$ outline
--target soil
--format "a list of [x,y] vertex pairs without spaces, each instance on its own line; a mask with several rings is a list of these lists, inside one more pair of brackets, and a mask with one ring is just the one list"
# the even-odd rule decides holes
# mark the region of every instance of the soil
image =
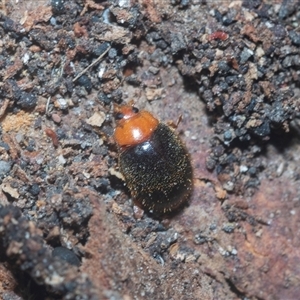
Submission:
[[[300,1],[270,0],[233,1],[177,0],[164,1],[144,0],[115,0],[101,1],[85,0],[17,1],[7,0],[1,2],[0,27],[0,210],[0,296],[4,299],[297,299],[300,292],[300,170],[299,163],[300,35]],[[179,212],[157,218],[135,206],[118,167],[118,149],[112,136],[115,126],[113,105],[131,101],[139,108],[148,110],[165,123],[181,119],[176,130],[189,152],[193,168],[193,192],[188,202]]]

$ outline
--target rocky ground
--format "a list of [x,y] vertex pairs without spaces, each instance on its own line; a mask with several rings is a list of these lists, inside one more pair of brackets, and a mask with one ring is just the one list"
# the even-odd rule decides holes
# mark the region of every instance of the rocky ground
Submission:
[[[122,0],[96,1],[91,0],[13,1],[2,1],[0,21],[0,115],[1,129],[0,152],[0,294],[3,299],[297,299],[300,292],[300,170],[299,163],[300,29],[300,1],[264,0],[239,1],[171,0],[167,1],[143,0],[138,1]],[[177,129],[190,154],[194,170],[194,191],[186,207],[177,214],[156,219],[135,207],[118,168],[118,152],[112,136],[114,127],[113,104],[127,102],[133,99],[137,107],[149,110],[163,122],[182,120]]]

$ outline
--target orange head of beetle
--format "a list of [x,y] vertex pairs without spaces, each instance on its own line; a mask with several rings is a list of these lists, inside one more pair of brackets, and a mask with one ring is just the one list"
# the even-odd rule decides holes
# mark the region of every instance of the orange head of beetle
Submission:
[[145,141],[149,139],[159,123],[158,119],[154,118],[153,115],[146,111],[140,111],[130,103],[131,104],[127,104],[119,106],[115,106],[115,110],[116,128],[114,134],[114,138],[119,147],[124,148],[134,146]]

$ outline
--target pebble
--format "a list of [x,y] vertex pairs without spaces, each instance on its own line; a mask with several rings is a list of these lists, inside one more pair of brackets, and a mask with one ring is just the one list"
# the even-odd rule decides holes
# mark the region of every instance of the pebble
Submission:
[[41,189],[40,188],[38,184],[37,183],[33,183],[29,189],[29,192],[34,196],[38,196],[38,193],[39,195]]
[[64,110],[68,108],[68,104],[66,100],[63,98],[58,98],[55,102],[56,106],[62,110]]
[[231,181],[229,181],[223,184],[223,188],[227,191],[233,191],[234,189],[234,183]]
[[61,13],[63,12],[65,8],[64,7],[64,2],[66,1],[62,0],[52,0],[51,3],[52,8],[53,12],[57,13]]
[[106,118],[106,116],[104,112],[96,112],[86,121],[88,125],[94,126],[101,127],[101,126],[105,120]]
[[228,131],[225,131],[223,135],[225,140],[228,141],[232,139],[232,134],[230,130],[226,130]]
[[36,95],[32,94],[33,93],[22,92],[17,102],[17,104],[21,106],[21,107],[25,109],[29,109],[35,107],[37,103],[37,99]]
[[58,114],[54,113],[53,112],[52,116],[51,116],[53,121],[58,124],[61,122],[61,118]]
[[54,257],[58,257],[63,260],[72,265],[80,267],[80,261],[79,259],[74,252],[64,247],[57,247],[53,249],[52,256]]
[[[95,55],[98,56],[102,55],[107,49],[110,45],[110,44],[106,42],[100,45],[95,47],[94,52]],[[107,11],[109,11],[108,8]]]
[[109,51],[108,56],[109,58],[114,59],[117,55],[117,50],[115,48],[111,48]]
[[86,75],[82,75],[78,80],[78,83],[85,88],[88,93],[90,93],[92,89],[92,82],[90,78]]
[[3,176],[8,174],[11,169],[11,163],[6,161],[0,160],[0,176]]
[[290,31],[289,34],[289,36],[292,41],[296,46],[300,46],[300,34],[299,34],[294,31]]
[[246,63],[249,58],[253,55],[253,51],[245,47],[242,52],[240,56],[240,63],[242,64]]
[[153,66],[150,66],[149,68],[149,72],[150,72],[155,75],[158,74],[159,70],[160,69]]

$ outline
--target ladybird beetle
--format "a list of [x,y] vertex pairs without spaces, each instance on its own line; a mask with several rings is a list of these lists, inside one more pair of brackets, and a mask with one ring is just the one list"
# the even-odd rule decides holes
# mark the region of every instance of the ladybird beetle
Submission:
[[119,167],[122,174],[124,175],[126,183],[136,204],[145,210],[158,215],[168,213],[174,211],[186,202],[192,190],[192,168],[189,155],[185,147],[182,142],[171,127],[162,123],[147,111],[140,111],[132,105],[125,104],[125,105],[115,107],[115,111],[116,127],[114,133],[114,138],[118,146],[119,152]]

